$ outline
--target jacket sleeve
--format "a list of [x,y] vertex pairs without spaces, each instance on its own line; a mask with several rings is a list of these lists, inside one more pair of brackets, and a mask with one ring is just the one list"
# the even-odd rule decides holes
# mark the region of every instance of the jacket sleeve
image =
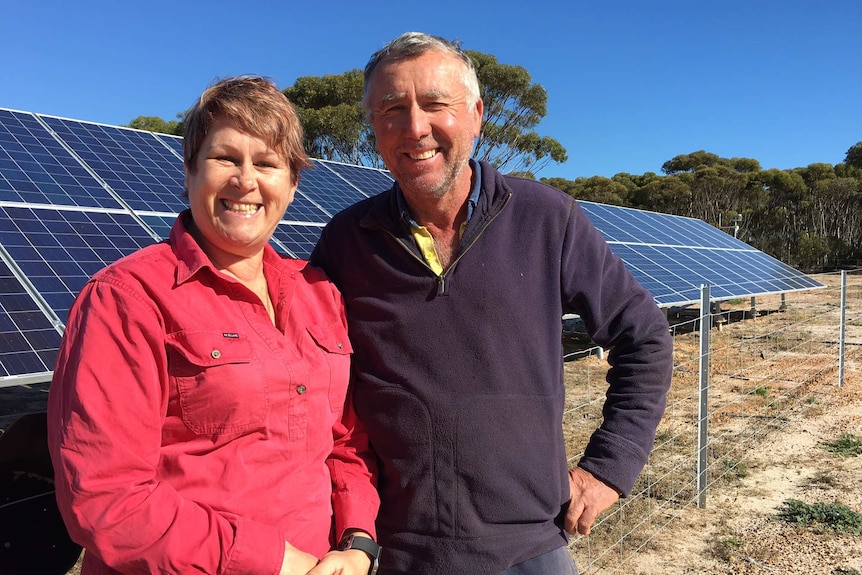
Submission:
[[657,426],[664,412],[672,373],[673,346],[666,317],[649,292],[637,282],[619,257],[615,255],[575,202],[570,218],[562,255],[562,289],[567,311],[579,313],[593,342],[610,349],[608,356],[610,367],[607,375],[608,389],[603,410],[603,423],[593,434],[578,465],[613,487],[625,497],[629,494],[652,449]]
[[71,310],[49,394],[49,447],[54,464],[58,505],[71,537],[109,566],[124,573],[166,573],[261,574],[278,573],[284,552],[284,535],[277,529],[211,508],[185,498],[158,476],[163,424],[168,402],[167,362],[163,326],[156,308],[146,299],[119,284],[93,280],[85,286]]

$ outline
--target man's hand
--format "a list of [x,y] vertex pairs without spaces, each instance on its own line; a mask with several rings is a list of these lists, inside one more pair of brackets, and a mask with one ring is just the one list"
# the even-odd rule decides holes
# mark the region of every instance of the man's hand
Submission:
[[564,528],[568,533],[585,535],[589,534],[592,526],[598,516],[616,502],[619,498],[619,494],[612,488],[598,479],[582,468],[569,469],[570,497],[570,502],[564,523]]
[[310,571],[318,564],[318,560],[315,556],[299,550],[285,541],[285,549],[283,562],[278,575],[305,575]]

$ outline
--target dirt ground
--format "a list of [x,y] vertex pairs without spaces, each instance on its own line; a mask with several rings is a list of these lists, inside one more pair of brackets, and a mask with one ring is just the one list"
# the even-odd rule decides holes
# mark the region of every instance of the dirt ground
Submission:
[[818,402],[802,418],[787,420],[783,428],[769,435],[746,459],[746,475],[732,485],[710,490],[705,508],[687,507],[619,572],[636,575],[741,574],[745,575],[796,574],[857,575],[862,573],[862,535],[838,534],[809,527],[798,527],[777,519],[776,515],[785,500],[794,499],[810,504],[840,502],[856,512],[862,512],[862,456],[838,456],[823,448],[824,443],[834,441],[846,433],[862,438],[862,378],[858,366],[848,374],[844,389],[836,387],[818,395]]
[[[734,374],[714,381],[710,391],[710,438],[717,438],[715,447],[734,452],[712,468],[732,460],[735,468],[709,487],[704,508],[698,508],[690,486],[669,496],[653,491],[642,506],[633,505],[623,525],[610,527],[613,536],[602,539],[592,535],[575,540],[570,547],[582,572],[590,575],[621,574],[643,575],[736,574],[748,575],[795,574],[862,575],[862,534],[840,533],[816,525],[796,526],[777,517],[787,500],[798,500],[808,505],[841,503],[855,513],[862,513],[862,455],[837,455],[824,447],[848,434],[862,441],[862,325],[859,314],[860,280],[853,287],[855,313],[848,315],[848,345],[843,387],[837,386],[837,358],[834,354],[835,323],[819,323],[818,314],[834,309],[835,277],[826,277],[830,290],[789,297],[790,311],[744,320],[711,332],[714,348],[713,371]],[[678,455],[685,462],[674,470],[692,481],[694,446],[684,443],[676,451],[656,449],[653,457],[664,470],[666,461]],[[663,431],[687,428],[678,436],[693,440],[691,412],[669,410],[659,428],[658,447]],[[589,359],[576,367],[567,365],[567,402],[571,405],[586,405],[585,399],[568,395],[575,386],[574,372],[583,380],[586,366],[598,370],[600,362]],[[679,390],[676,372],[668,404],[697,405],[696,384]],[[696,357],[697,337],[675,336],[675,365],[684,363],[686,352]],[[632,544],[596,560],[612,541],[633,540]],[[676,500],[659,513],[648,513],[650,505]],[[681,368],[696,382],[697,363]],[[779,302],[773,301],[763,308],[774,310]],[[733,364],[737,361],[746,366],[744,371]],[[819,375],[805,375],[812,367]],[[585,440],[576,437],[574,447]]]

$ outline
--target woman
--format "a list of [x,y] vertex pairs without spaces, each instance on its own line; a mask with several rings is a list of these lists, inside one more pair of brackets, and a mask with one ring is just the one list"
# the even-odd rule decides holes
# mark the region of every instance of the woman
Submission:
[[[275,86],[260,77],[226,79],[207,89],[185,117],[184,162],[189,209],[179,215],[167,241],[143,249],[99,272],[87,283],[71,309],[49,396],[49,444],[55,471],[58,504],[72,538],[85,547],[83,575],[124,573],[363,574],[370,572],[370,544],[378,501],[366,459],[367,441],[346,398],[350,355],[341,296],[321,272],[301,261],[281,259],[268,243],[293,198],[301,169],[311,165],[302,148],[302,130],[293,107]],[[345,536],[346,551],[330,551]]]

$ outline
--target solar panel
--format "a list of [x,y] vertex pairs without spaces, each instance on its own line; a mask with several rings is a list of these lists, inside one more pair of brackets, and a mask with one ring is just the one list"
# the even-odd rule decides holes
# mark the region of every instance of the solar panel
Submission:
[[0,109],[0,201],[55,205],[113,208],[121,207],[119,203],[96,179],[48,130],[36,117],[31,114]]
[[[0,109],[0,287],[0,387],[29,376],[48,380],[70,304],[85,282],[102,267],[144,246],[168,237],[177,214],[188,206],[183,194],[182,137],[16,111]],[[700,220],[580,201],[586,213],[625,264],[663,306],[700,302],[700,284],[709,284],[714,300],[809,289],[823,286],[795,270]],[[272,247],[288,257],[308,258],[325,223],[342,208],[391,188],[393,180],[386,170],[313,159],[314,167],[302,172],[298,192],[272,237]]]
[[700,285],[710,285],[710,298],[720,300],[822,288],[823,285],[774,258],[727,234],[701,220],[628,208],[578,201],[588,218],[596,227],[615,253],[644,287],[648,289],[660,306],[685,305],[700,302]]
[[359,201],[368,197],[359,190],[318,161],[313,161],[314,167],[302,170],[299,185],[298,192],[311,200],[326,211],[330,217],[345,208]]
[[65,325],[68,310],[77,294],[91,276],[108,264],[156,241],[130,214],[105,212],[0,206],[0,244],[37,290],[40,297]]
[[5,260],[0,259],[0,387],[4,387],[4,381],[8,381],[10,385],[17,385],[19,377],[49,372],[53,369],[61,337],[59,332],[42,311],[22,283],[11,271]]
[[297,258],[304,259],[308,259],[321,233],[322,226],[315,226],[307,224],[297,224],[281,222],[274,232],[273,237],[288,249],[290,255]]
[[346,164],[330,160],[314,159],[315,164],[326,168],[336,173],[346,181],[358,189],[365,195],[369,197],[373,196],[392,187],[394,180],[387,170],[365,166]]
[[182,195],[184,188],[184,175],[181,157],[152,133],[123,128],[81,122],[45,116],[44,120],[101,179],[133,210],[144,210],[178,212],[186,207],[186,202]]
[[337,173],[347,181],[362,191],[366,195],[370,197],[391,188],[394,182],[393,178],[386,171],[362,166],[356,166],[329,161],[321,160],[315,160],[316,163],[323,165]]
[[156,138],[172,149],[181,158],[183,158],[183,138],[179,136],[170,135],[166,134],[153,134]]
[[171,230],[178,214],[161,215],[155,214],[139,214],[144,223],[162,240],[169,238]]

